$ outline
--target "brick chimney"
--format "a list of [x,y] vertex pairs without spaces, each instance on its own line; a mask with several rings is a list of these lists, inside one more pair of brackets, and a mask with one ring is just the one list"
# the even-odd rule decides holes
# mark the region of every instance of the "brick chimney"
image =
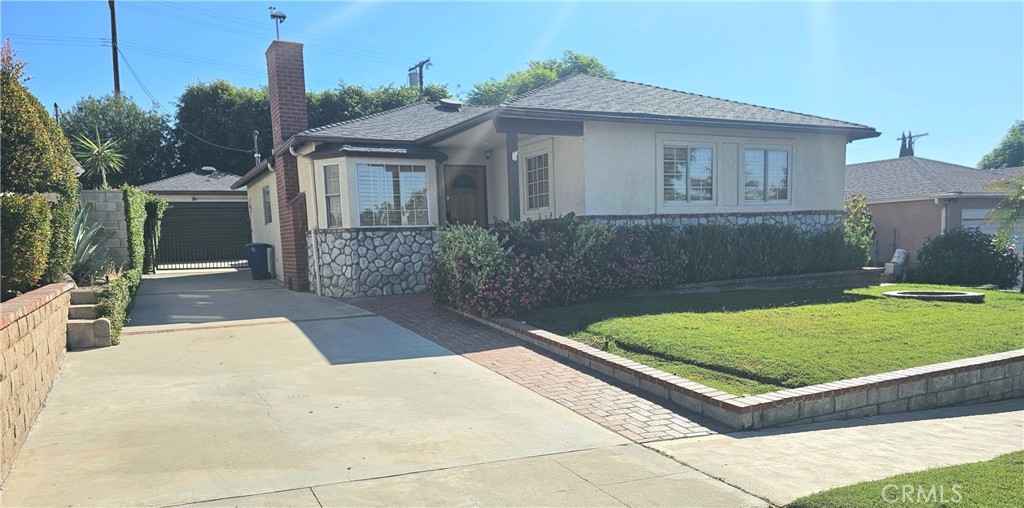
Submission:
[[[277,40],[273,40],[266,52],[273,144],[275,152],[293,135],[308,128],[308,122],[302,44]],[[306,199],[299,192],[297,158],[286,152],[275,157],[273,164],[275,172],[281,238],[282,276],[288,288],[297,291],[307,291],[309,286],[308,269]]]

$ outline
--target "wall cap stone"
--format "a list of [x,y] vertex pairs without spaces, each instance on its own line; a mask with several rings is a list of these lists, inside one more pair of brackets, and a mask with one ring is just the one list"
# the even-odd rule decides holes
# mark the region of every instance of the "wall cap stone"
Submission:
[[3,303],[0,312],[0,330],[4,329],[58,297],[76,288],[75,284],[70,282],[60,282],[41,287]]

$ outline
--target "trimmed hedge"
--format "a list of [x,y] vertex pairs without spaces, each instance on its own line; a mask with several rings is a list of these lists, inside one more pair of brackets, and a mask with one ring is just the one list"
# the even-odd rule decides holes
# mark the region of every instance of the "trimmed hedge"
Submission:
[[144,246],[143,273],[155,273],[156,261],[156,257],[160,235],[160,229],[162,217],[168,206],[167,201],[153,195],[147,194],[147,200],[145,204],[146,214],[146,219],[144,225]]
[[168,204],[165,200],[131,186],[126,185],[122,189],[125,208],[128,242],[128,267],[138,269],[145,273],[154,273],[157,247],[159,238],[160,222]]
[[51,247],[50,242],[51,235],[50,206],[41,194],[24,195],[16,194],[5,194],[0,199],[0,243],[3,247],[0,257],[0,283],[4,292],[26,292],[36,288],[46,272],[48,255]]
[[843,229],[836,228],[820,233],[804,233],[791,226],[755,224],[741,226],[715,225],[688,226],[677,230],[668,226],[618,226],[597,224],[568,215],[562,218],[499,223],[488,230],[473,226],[454,226],[438,231],[439,251],[431,266],[430,289],[438,303],[481,315],[510,314],[547,305],[560,305],[621,294],[632,290],[669,287],[680,283],[843,270],[860,267],[865,257],[863,242],[846,237]]
[[132,307],[135,295],[141,282],[141,269],[134,268],[125,271],[104,287],[98,298],[97,308],[99,315],[108,318],[111,324],[111,338],[114,345],[119,344],[119,336],[128,319],[128,314]]
[[1020,253],[1015,252],[1014,247],[998,245],[993,235],[989,235],[976,228],[962,228],[945,232],[939,236],[928,240],[917,254],[917,265],[910,274],[913,280],[927,283],[974,286],[992,284],[1002,289],[1011,288],[1016,285],[1018,275],[1024,265]]
[[[0,72],[0,133],[0,186],[4,191],[27,195],[34,193],[55,193],[57,198],[49,212],[51,225],[47,232],[49,245],[48,254],[39,260],[46,266],[42,277],[35,282],[39,285],[61,281],[65,275],[70,273],[74,250],[73,223],[78,204],[79,184],[75,170],[76,166],[68,140],[42,104],[25,86],[22,72],[23,64],[17,61],[14,54],[5,48]],[[6,243],[2,245],[5,251],[33,250],[29,247]]]

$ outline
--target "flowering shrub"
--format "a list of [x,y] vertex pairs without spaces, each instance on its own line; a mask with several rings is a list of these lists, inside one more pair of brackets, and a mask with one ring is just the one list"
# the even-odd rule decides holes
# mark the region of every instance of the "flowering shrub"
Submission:
[[922,282],[945,284],[976,285],[993,284],[1001,288],[1009,288],[1014,286],[1023,264],[1021,254],[1016,252],[1013,246],[998,245],[993,236],[985,233],[976,228],[962,228],[945,232],[939,236],[927,241],[917,254],[917,266],[913,271],[913,279]]
[[685,281],[703,281],[856,268],[865,254],[858,247],[847,242],[841,228],[818,234],[801,233],[795,227],[758,224],[738,227],[723,225],[690,226],[679,230],[666,225],[644,226],[611,226],[578,219],[571,214],[561,218],[497,223],[488,230],[473,226],[451,226],[438,232],[439,251],[431,267],[430,289],[438,303],[479,315],[506,315],[547,305],[561,305],[615,295],[638,289],[669,287]]

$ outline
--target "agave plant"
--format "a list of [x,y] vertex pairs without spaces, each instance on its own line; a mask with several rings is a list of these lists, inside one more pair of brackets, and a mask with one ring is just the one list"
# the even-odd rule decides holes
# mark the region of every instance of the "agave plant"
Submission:
[[95,278],[105,275],[112,265],[109,250],[106,245],[112,234],[103,227],[99,221],[88,223],[87,219],[90,213],[95,207],[94,202],[87,202],[79,211],[75,217],[73,233],[75,240],[74,262],[72,268],[72,277],[78,284],[90,284]]

